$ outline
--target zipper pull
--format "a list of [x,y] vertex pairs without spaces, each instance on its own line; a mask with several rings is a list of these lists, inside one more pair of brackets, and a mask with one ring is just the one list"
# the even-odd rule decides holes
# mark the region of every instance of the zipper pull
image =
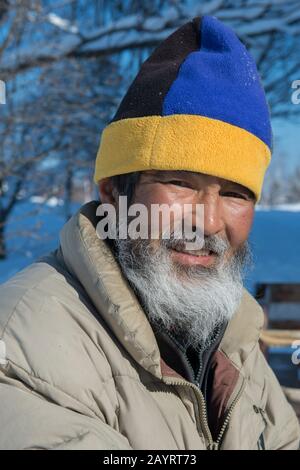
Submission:
[[218,450],[219,448],[219,444],[216,442],[212,442],[208,445],[207,450]]
[[256,406],[257,405],[253,405],[253,410],[254,408],[255,413],[260,414],[265,424],[267,425],[267,422],[265,414],[265,410]]

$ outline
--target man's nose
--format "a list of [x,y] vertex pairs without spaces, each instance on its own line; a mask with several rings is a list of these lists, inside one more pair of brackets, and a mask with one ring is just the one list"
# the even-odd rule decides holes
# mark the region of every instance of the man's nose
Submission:
[[217,193],[207,193],[202,195],[200,202],[203,206],[204,212],[203,218],[204,228],[204,236],[214,235],[220,233],[225,230],[225,225],[222,210],[222,201],[220,195]]

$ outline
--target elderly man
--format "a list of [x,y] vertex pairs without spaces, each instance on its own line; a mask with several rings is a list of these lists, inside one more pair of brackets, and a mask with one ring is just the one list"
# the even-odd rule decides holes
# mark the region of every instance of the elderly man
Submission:
[[[121,103],[114,118],[104,130],[96,162],[95,181],[99,186],[100,200],[87,203],[62,229],[59,248],[20,273],[1,287],[0,445],[4,449],[295,449],[299,446],[299,425],[259,347],[258,341],[263,322],[262,309],[243,286],[243,274],[250,258],[247,240],[271,152],[271,133],[268,109],[253,60],[234,33],[214,17],[206,16],[189,21],[166,39],[145,62]],[[116,237],[101,237],[96,228],[105,215],[102,207],[120,208],[120,196],[126,197],[129,205],[140,204],[148,210],[155,204],[190,206],[192,222],[196,226],[196,206],[204,207],[202,246],[187,246],[191,240],[184,232],[181,239],[175,237],[173,219],[169,237],[165,238],[161,223],[156,237],[120,237],[123,216],[117,215]],[[146,222],[149,235],[152,222],[150,216]]]

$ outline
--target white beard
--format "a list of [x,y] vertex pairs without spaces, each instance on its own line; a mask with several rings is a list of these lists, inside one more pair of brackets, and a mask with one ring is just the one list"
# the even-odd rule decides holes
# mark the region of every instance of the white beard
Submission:
[[151,322],[155,325],[162,326],[166,329],[175,329],[184,339],[184,346],[190,345],[204,348],[208,347],[216,328],[231,319],[241,301],[243,285],[243,278],[242,273],[244,265],[250,261],[250,250],[247,241],[228,263],[223,261],[223,256],[228,249],[229,244],[218,237],[209,237],[213,244],[206,245],[212,247],[220,254],[220,260],[215,267],[206,268],[202,266],[182,267],[175,265],[170,256],[170,252],[162,242],[155,251],[148,240],[115,240],[117,251],[117,258],[126,277],[139,298],[146,314]]

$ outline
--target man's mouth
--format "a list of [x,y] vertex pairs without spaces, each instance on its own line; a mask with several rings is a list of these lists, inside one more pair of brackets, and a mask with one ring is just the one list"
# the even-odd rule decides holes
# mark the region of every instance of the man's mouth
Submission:
[[206,249],[196,250],[184,250],[183,248],[175,247],[171,249],[173,258],[182,264],[195,265],[210,266],[214,264],[218,255],[214,251]]
[[197,256],[207,256],[211,255],[216,254],[214,251],[206,249],[194,250],[186,250],[178,247],[174,247],[173,249],[181,253],[186,253]]

